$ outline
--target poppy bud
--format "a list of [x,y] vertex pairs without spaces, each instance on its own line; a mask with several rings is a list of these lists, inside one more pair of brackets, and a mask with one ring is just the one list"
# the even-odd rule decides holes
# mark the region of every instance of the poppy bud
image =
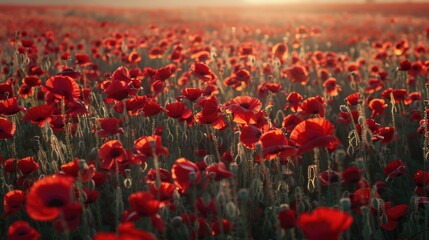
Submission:
[[343,211],[347,211],[350,210],[351,204],[351,202],[350,198],[346,197],[344,197],[340,199],[340,207]]
[[340,105],[340,111],[345,112],[347,113],[349,110],[349,108],[345,105]]
[[238,193],[239,200],[244,202],[248,200],[249,196],[249,191],[246,189],[240,189]]

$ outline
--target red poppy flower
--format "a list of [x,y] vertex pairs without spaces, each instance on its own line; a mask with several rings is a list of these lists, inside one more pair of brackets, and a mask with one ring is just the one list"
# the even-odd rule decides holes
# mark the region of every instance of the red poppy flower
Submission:
[[326,90],[326,93],[330,96],[337,96],[339,91],[343,91],[342,90],[340,86],[337,86],[337,81],[336,79],[331,77],[332,78],[328,78],[323,84],[323,88],[324,86]]
[[141,56],[135,51],[131,52],[128,56],[127,61],[128,59],[128,63],[135,64],[141,62]]
[[340,176],[338,172],[331,170],[327,170],[322,172],[318,175],[319,184],[322,186],[329,186],[333,183],[335,183],[339,182]]
[[303,98],[299,93],[295,92],[291,92],[287,97],[286,100],[289,103],[287,104],[286,104],[284,108],[285,110],[290,107],[290,108],[292,112],[296,112],[301,110],[301,107],[300,102]]
[[375,141],[382,140],[380,141],[384,144],[388,144],[390,143],[394,140],[395,132],[395,128],[391,127],[385,127],[383,128],[379,128],[378,130],[373,137],[372,140]]
[[277,44],[273,46],[272,51],[273,56],[277,58],[282,63],[284,62],[287,57],[288,53],[288,46],[283,43],[277,43]]
[[[338,122],[348,125],[352,122],[352,120],[349,112],[339,112],[337,119]],[[353,121],[355,124],[359,124],[358,123],[359,114],[360,114],[358,110],[352,110],[350,111],[353,119]]]
[[390,179],[401,175],[405,173],[406,171],[405,164],[403,161],[399,160],[394,160],[390,162],[389,162],[384,169],[384,173],[387,177],[387,179]]
[[65,174],[73,177],[76,178],[80,175],[81,176],[82,182],[88,182],[95,174],[95,168],[93,164],[87,165],[85,161],[86,160],[81,160],[77,158],[74,158],[73,161],[61,165],[61,169]]
[[160,206],[160,202],[159,201],[155,199],[155,197],[152,193],[148,192],[136,192],[138,193],[134,193],[129,196],[129,200],[132,210],[138,213],[139,215],[144,216],[151,216],[156,215],[158,211]]
[[89,56],[86,54],[80,53],[76,53],[75,56],[76,60],[76,64],[83,66],[89,65],[91,62]]
[[190,70],[194,76],[195,76],[199,79],[204,82],[207,82],[216,80],[216,77],[209,67],[205,64],[201,63],[194,63],[192,64],[191,65]]
[[52,105],[39,105],[37,106],[31,107],[22,118],[23,121],[31,121],[31,123],[40,125],[38,126],[40,127],[44,127],[45,123],[48,122],[48,124],[51,120],[51,115],[53,114],[54,110],[54,106]]
[[260,100],[256,98],[254,98],[247,96],[239,96],[235,98],[226,103],[225,102],[225,107],[233,116],[233,121],[240,124],[254,124],[256,123],[255,114],[256,114],[261,110],[262,106],[262,104]]
[[206,168],[206,175],[211,176],[213,175],[215,181],[219,181],[226,178],[230,178],[232,175],[232,173],[226,169],[226,167],[224,163],[223,162],[219,162],[211,165]]
[[40,238],[40,233],[35,229],[28,224],[28,222],[22,221],[16,221],[8,227],[7,238],[9,240],[36,240]]
[[203,90],[196,88],[184,88],[181,93],[189,100],[192,101],[198,100],[197,99],[202,96]]
[[297,220],[296,219],[296,213],[294,210],[287,209],[280,211],[278,214],[278,219],[281,227],[285,230],[287,230],[295,227],[296,225]]
[[177,70],[177,66],[173,64],[170,64],[166,66],[156,70],[155,74],[153,77],[154,80],[159,80],[164,81],[171,77],[176,71]]
[[19,190],[11,190],[5,194],[3,204],[4,208],[4,212],[2,216],[0,217],[5,218],[14,214],[20,210],[24,207],[25,194],[23,191]]
[[[143,230],[137,229],[134,224],[135,223],[129,222],[125,223],[123,223],[118,226],[118,231],[119,235],[118,240],[138,240],[136,239],[145,240],[156,240],[156,237],[152,234]],[[105,240],[104,238],[100,238],[100,240]]]
[[201,175],[197,165],[184,158],[180,158],[178,159],[177,159],[172,168],[172,175],[174,183],[181,191],[186,193],[189,187],[191,187],[194,182],[195,184],[199,183],[201,179]]
[[233,88],[238,91],[242,91],[243,89],[247,87],[251,80],[251,75],[249,71],[245,69],[240,69],[240,70],[233,72],[231,76],[227,77],[224,81],[224,85],[227,86],[229,86]]
[[105,138],[110,135],[121,134],[125,133],[124,132],[122,127],[119,126],[122,124],[122,121],[118,119],[114,118],[100,118],[96,120],[100,123],[101,129],[97,131],[97,135],[103,138]]
[[347,96],[346,100],[348,105],[350,106],[357,105],[359,103],[360,97],[360,93],[358,92],[351,94]]
[[173,200],[173,196],[176,189],[175,185],[172,184],[168,182],[161,182],[159,188],[157,188],[155,183],[152,183],[150,186],[150,192],[160,200],[158,201],[171,201]]
[[298,153],[296,154],[300,155],[311,150],[316,147],[327,147],[338,140],[335,136],[331,136],[334,132],[334,127],[332,123],[325,119],[319,118],[311,118],[303,121],[296,126],[291,133],[290,138],[299,148]]
[[399,65],[398,70],[405,71],[407,71],[411,69],[411,62],[408,60],[404,60],[402,61],[401,61]]
[[17,98],[15,97],[11,98],[6,99],[8,100],[0,101],[0,115],[4,115],[8,116],[13,115],[19,112],[21,112],[27,110],[23,107],[20,107],[18,104]]
[[81,215],[83,210],[81,204],[78,202],[74,202],[69,204],[62,209],[62,216],[54,222],[54,226],[57,231],[61,232],[65,232],[72,231],[78,228],[81,222]]
[[240,135],[240,142],[246,147],[250,149],[255,149],[255,143],[257,143],[262,135],[262,134],[261,130],[253,125],[244,125],[241,130]]
[[385,210],[385,213],[388,219],[387,223],[383,224],[380,224],[380,227],[385,230],[387,231],[391,231],[395,230],[398,225],[400,219],[406,215],[408,210],[408,205],[404,204],[400,204],[393,207],[389,208]]
[[[73,69],[70,68],[66,68],[60,71],[57,75],[63,76],[67,76],[70,77],[75,80],[81,77],[82,76],[80,72],[76,71]],[[28,84],[27,82],[26,84]]]
[[417,186],[422,186],[429,185],[429,172],[425,172],[422,170],[418,170],[414,175],[414,181]]
[[372,99],[369,103],[369,107],[372,111],[371,119],[372,118],[376,117],[379,115],[380,115],[384,114],[385,110],[387,107],[387,105],[383,99]]
[[287,69],[285,69],[281,72],[293,83],[301,83],[302,85],[306,85],[309,80],[307,71],[304,67],[296,65],[292,67]]
[[160,156],[161,154],[167,156],[169,155],[169,151],[166,147],[162,146],[162,140],[160,136],[155,135],[153,136],[144,136],[139,138],[134,141],[134,148],[137,152],[145,155],[149,157],[153,156],[153,152],[152,149],[156,149],[155,150],[156,155]]
[[198,197],[195,202],[195,204],[194,204],[196,208],[203,217],[206,218],[212,217],[217,215],[216,201],[214,198],[208,199],[206,199],[202,197]]
[[[172,177],[171,173],[167,170],[162,168],[159,168],[159,170],[160,178],[161,182],[171,182],[172,178]],[[154,183],[156,179],[156,170],[152,168],[148,171],[148,172],[146,176],[146,181],[149,183]]]
[[156,115],[160,113],[162,111],[167,111],[157,103],[151,99],[143,106],[142,111],[143,116],[147,117]]
[[186,107],[185,103],[181,102],[174,102],[176,103],[171,103],[166,105],[165,109],[167,110],[167,115],[172,118],[179,118],[179,121],[184,121],[189,119],[192,120],[192,111]]
[[131,154],[128,150],[124,149],[120,141],[116,140],[111,140],[106,142],[99,148],[99,152],[98,155],[102,161],[101,162],[101,168],[106,169],[116,169],[115,163],[119,164],[127,162],[129,159]]
[[218,236],[222,234],[229,234],[232,230],[233,226],[231,222],[227,219],[217,220],[219,219],[213,219],[214,222],[211,229],[211,234],[214,236]]
[[352,166],[347,168],[343,171],[341,176],[343,183],[355,183],[359,182],[362,178],[362,174],[360,168],[359,168],[355,166]]
[[267,159],[271,159],[275,158],[278,154],[284,151],[288,151],[294,152],[295,150],[294,148],[290,146],[286,138],[281,129],[277,129],[275,130],[271,130],[266,132],[262,135],[260,140],[262,144],[262,153],[264,158]]
[[[353,208],[359,213],[361,213],[361,208],[362,206],[366,206],[370,204],[371,190],[369,187],[365,186],[365,187],[360,188],[353,193],[350,198],[351,199],[352,207]],[[379,194],[377,192],[375,195],[375,198],[380,198]]]
[[5,118],[1,118],[0,116],[0,140],[8,139],[13,137],[16,130],[16,127],[14,123],[10,121]]
[[325,115],[325,101],[322,97],[318,96],[314,97],[311,97],[307,99],[303,102],[301,106],[302,110],[302,114],[306,116],[309,115],[318,115],[318,116],[323,118]]
[[107,95],[105,101],[113,100],[117,100],[120,101],[124,99],[129,95],[133,95],[136,91],[132,85],[124,81],[114,80],[110,81],[107,81],[103,82],[102,88]]
[[127,110],[129,115],[138,115],[139,113],[145,105],[149,100],[146,96],[135,96],[131,98],[126,100],[125,99],[125,104],[126,110]]
[[341,234],[349,228],[353,222],[353,218],[347,213],[341,211],[337,209],[333,209],[325,207],[319,207],[311,213],[302,213],[298,220],[298,225],[301,229],[305,236],[309,240],[336,240],[340,239]]
[[369,87],[365,88],[365,93],[367,94],[371,94],[380,90],[384,88],[384,84],[382,83],[380,79],[376,78],[372,78],[368,80]]
[[19,87],[18,91],[18,95],[23,98],[25,99],[29,97],[33,96],[33,94],[32,87],[29,86],[25,84],[23,84]]
[[65,100],[70,101],[74,101],[80,98],[80,92],[79,85],[71,78],[72,77],[55,75],[55,76],[50,77],[47,81],[44,87],[44,88],[52,94],[53,94],[55,98],[60,99],[64,98]]
[[292,132],[292,131],[299,123],[303,121],[303,119],[297,115],[295,114],[289,114],[283,119],[282,126],[286,131],[288,133]]
[[17,166],[19,170],[20,170],[22,174],[27,175],[32,173],[39,169],[39,164],[36,162],[35,161],[33,157],[28,157],[21,159],[17,162]]
[[6,100],[6,99],[14,97],[14,93],[12,83],[10,80],[8,80],[5,82],[0,83],[0,100]]
[[53,175],[45,177],[39,180],[31,187],[27,196],[26,203],[27,201],[26,209],[29,216],[33,219],[39,221],[50,221],[55,219],[60,216],[62,209],[70,203],[72,199],[72,188],[74,179],[70,177]]

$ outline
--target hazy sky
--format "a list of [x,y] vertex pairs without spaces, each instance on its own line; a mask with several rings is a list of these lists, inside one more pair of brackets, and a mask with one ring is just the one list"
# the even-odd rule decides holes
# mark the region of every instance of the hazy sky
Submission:
[[[127,7],[131,6],[140,7],[164,7],[187,6],[200,6],[229,5],[258,4],[265,4],[269,3],[274,4],[303,2],[316,2],[320,3],[325,2],[340,2],[344,3],[351,2],[364,2],[365,0],[292,0],[0,0],[0,3],[17,4],[46,4],[65,5],[86,4],[93,5],[116,6],[122,6]],[[402,0],[376,0],[376,2],[399,2]],[[429,0],[408,0],[408,2],[429,2]]]

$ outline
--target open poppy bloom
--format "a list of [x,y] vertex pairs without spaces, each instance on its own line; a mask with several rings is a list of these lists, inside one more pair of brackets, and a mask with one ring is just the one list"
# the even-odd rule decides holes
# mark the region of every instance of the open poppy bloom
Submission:
[[336,240],[340,239],[342,233],[348,229],[351,225],[353,221],[353,217],[347,213],[337,209],[333,209],[325,207],[320,207],[309,213],[302,213],[299,217],[298,221],[298,225],[301,229],[305,236],[309,240]]
[[282,73],[284,75],[293,83],[301,83],[302,85],[306,85],[309,80],[307,71],[304,67],[297,65],[293,66],[293,67],[283,70]]
[[262,131],[260,129],[253,125],[243,125],[242,129],[241,127],[240,137],[240,141],[243,145],[244,146],[250,149],[255,149],[255,145],[259,140],[262,135]]
[[131,156],[131,152],[128,150],[123,148],[123,147],[120,141],[116,140],[112,140],[105,142],[99,149],[99,156],[102,161],[101,162],[101,168],[108,170],[109,169],[116,169],[115,163],[120,164],[126,163],[129,160]]
[[48,123],[51,121],[51,117],[54,111],[54,106],[52,105],[40,105],[32,107],[31,107],[22,118],[23,121],[29,121],[34,124],[38,124],[40,128],[41,127],[45,127],[44,126],[47,121]]
[[202,96],[203,90],[196,88],[184,88],[181,93],[189,100],[192,101],[198,100],[197,99]]
[[4,115],[8,116],[13,115],[19,112],[21,112],[27,110],[23,107],[20,107],[18,104],[17,96],[12,98],[8,98],[7,100],[1,101],[0,102],[0,115]]
[[196,62],[198,63],[195,63],[191,64],[190,70],[194,76],[195,76],[199,79],[204,82],[207,82],[216,80],[216,77],[212,71],[206,64],[200,63]]
[[32,173],[39,169],[39,164],[36,162],[35,161],[33,157],[26,157],[21,159],[17,162],[17,166],[19,170],[20,170],[22,174],[27,175]]
[[167,148],[163,146],[162,145],[161,137],[157,135],[153,135],[155,136],[144,136],[139,138],[134,141],[134,149],[139,153],[143,154],[148,157],[152,157],[153,155],[153,149],[155,150],[155,154],[159,156],[162,155],[168,156],[169,152]]
[[0,116],[0,140],[8,139],[13,137],[16,130],[16,127],[14,123],[10,121],[5,118],[1,118]]
[[122,127],[119,126],[122,124],[122,121],[118,119],[114,118],[100,118],[96,120],[99,122],[101,129],[97,131],[97,135],[103,138],[105,138],[110,135],[121,134],[125,133],[124,132]]
[[25,194],[23,191],[19,190],[14,190],[10,191],[5,194],[3,204],[4,208],[4,212],[1,217],[5,218],[14,214],[20,210],[24,207]]
[[24,221],[16,221],[8,227],[7,238],[9,240],[37,240],[40,238],[40,234],[37,230],[30,226],[28,222]]
[[335,130],[333,124],[327,120],[322,118],[312,118],[303,121],[296,126],[291,133],[290,140],[294,142],[299,148],[297,154],[300,155],[304,153],[312,150],[316,147],[328,147],[332,144],[338,142],[338,139],[334,136],[332,136]]
[[54,95],[55,98],[59,100],[63,98],[68,101],[74,101],[80,98],[80,90],[78,85],[71,77],[65,76],[55,75],[48,79],[44,87],[47,91]]
[[167,110],[167,115],[172,118],[178,118],[180,122],[185,121],[185,120],[192,123],[193,119],[192,111],[186,107],[185,103],[181,102],[176,102],[174,103],[170,103],[165,106],[166,112]]
[[72,203],[72,187],[74,182],[73,178],[65,176],[58,176],[54,175],[45,177],[39,180],[31,187],[27,196],[27,201],[26,209],[29,216],[33,219],[39,221],[50,221],[55,219],[59,217],[62,211],[68,204]]
[[255,124],[256,122],[256,118],[255,114],[256,114],[261,110],[262,106],[262,104],[260,100],[256,98],[254,98],[247,96],[239,96],[235,98],[224,104],[227,111],[233,114],[233,121],[240,124]]
[[317,97],[311,97],[305,100],[301,105],[302,111],[301,113],[305,116],[312,115],[317,115],[322,118],[325,117],[325,99],[319,96],[315,96]]
[[271,130],[266,132],[262,135],[260,140],[262,144],[262,153],[264,158],[267,159],[271,159],[275,158],[278,154],[283,152],[286,151],[290,153],[290,155],[295,155],[295,148],[289,145],[289,144],[286,138],[281,129],[277,129],[275,130]]
[[161,68],[157,69],[154,76],[153,77],[154,80],[159,80],[164,81],[171,77],[176,71],[177,70],[177,66],[173,64],[170,64],[166,66]]
[[359,103],[360,97],[360,93],[358,92],[351,94],[346,97],[347,104],[350,106],[357,105]]
[[174,183],[182,192],[186,193],[189,187],[200,182],[201,178],[201,175],[197,165],[188,160],[184,158],[178,158],[172,168],[172,175]]

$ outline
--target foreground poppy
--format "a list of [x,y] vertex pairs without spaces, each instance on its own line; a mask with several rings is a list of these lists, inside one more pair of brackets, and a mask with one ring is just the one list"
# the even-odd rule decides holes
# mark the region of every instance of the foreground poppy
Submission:
[[37,230],[30,226],[28,222],[22,221],[17,221],[15,222],[9,226],[7,234],[7,239],[10,240],[36,240],[40,238],[40,234]]
[[256,98],[254,98],[247,96],[239,96],[224,104],[226,105],[225,106],[228,111],[229,112],[233,114],[233,121],[240,124],[244,124],[246,123],[251,124],[255,124],[256,122],[256,118],[255,114],[256,114],[261,110],[262,106],[262,104],[260,100]]
[[50,221],[55,219],[59,217],[64,207],[65,207],[72,202],[72,188],[74,179],[70,177],[53,175],[45,177],[39,180],[31,187],[27,196],[27,201],[26,209],[28,214],[32,219],[40,221]]
[[125,149],[123,147],[119,140],[111,140],[106,142],[99,148],[99,156],[102,161],[101,164],[101,168],[106,169],[116,169],[115,165],[116,163],[120,164],[128,161],[130,157],[131,153]]
[[56,75],[49,78],[44,87],[48,91],[55,96],[56,99],[61,99],[63,98],[68,101],[74,101],[80,98],[80,90],[78,85],[71,77],[65,76]]
[[324,207],[320,207],[309,213],[302,213],[299,217],[297,224],[304,234],[308,240],[336,240],[340,239],[342,233],[348,229],[352,225],[353,220],[352,216],[340,210]]

